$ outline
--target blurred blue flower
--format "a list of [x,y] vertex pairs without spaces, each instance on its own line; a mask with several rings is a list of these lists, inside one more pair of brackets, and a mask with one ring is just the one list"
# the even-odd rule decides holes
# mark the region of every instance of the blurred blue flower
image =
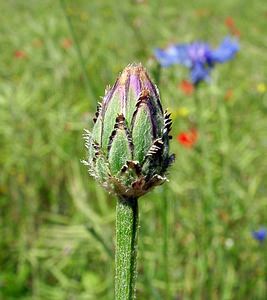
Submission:
[[192,83],[195,85],[202,81],[203,80],[209,80],[210,78],[210,76],[209,75],[212,68],[213,67],[208,67],[203,64],[200,63],[196,63],[191,67],[190,71],[190,75]]
[[239,51],[239,45],[237,41],[230,38],[231,37],[226,37],[222,42],[217,49],[213,50],[211,54],[211,60],[214,62],[223,63],[234,58],[235,54]]
[[210,47],[207,43],[201,42],[194,42],[189,44],[188,45],[187,50],[188,56],[190,60],[192,68],[194,65],[195,64],[201,64],[206,65],[204,64],[212,65],[211,56],[212,51]]
[[158,49],[160,48],[155,49],[154,53],[157,59],[162,67],[167,67],[173,64],[181,64],[186,66],[190,66],[190,59],[189,59],[187,51],[188,45],[184,44],[181,44],[177,45],[172,45],[165,49],[166,50]]
[[266,239],[267,235],[267,229],[263,227],[259,229],[252,232],[252,237],[253,235],[254,239],[259,240],[257,241],[262,242]]
[[235,54],[239,51],[239,46],[238,41],[229,37],[226,37],[216,49],[212,49],[209,44],[200,41],[186,44],[176,44],[172,45],[165,49],[155,49],[154,54],[159,63],[162,67],[166,67],[170,66],[174,64],[180,64],[185,66],[190,69],[190,75],[192,83],[196,85],[200,82],[204,80],[209,80],[210,76],[210,72],[216,63],[223,63],[234,58]]

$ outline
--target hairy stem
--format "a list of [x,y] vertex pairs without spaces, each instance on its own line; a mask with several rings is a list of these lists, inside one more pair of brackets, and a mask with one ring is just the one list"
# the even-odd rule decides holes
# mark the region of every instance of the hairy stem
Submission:
[[135,299],[135,283],[137,274],[136,271],[137,244],[138,222],[138,200],[135,198],[119,198],[117,202],[116,217],[116,249],[115,266],[116,270],[115,285],[115,300],[130,300]]

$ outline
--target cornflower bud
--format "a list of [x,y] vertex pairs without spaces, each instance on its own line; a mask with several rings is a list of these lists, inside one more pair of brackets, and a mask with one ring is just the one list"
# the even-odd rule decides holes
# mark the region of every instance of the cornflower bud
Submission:
[[98,182],[110,192],[122,197],[133,197],[137,198],[144,194],[152,188],[163,183],[166,179],[165,174],[168,167],[174,160],[174,155],[169,155],[169,141],[171,137],[169,133],[171,129],[172,122],[170,118],[170,113],[164,112],[160,101],[159,93],[156,87],[151,81],[146,71],[141,65],[132,64],[126,67],[120,75],[112,88],[107,88],[102,103],[99,103],[94,119],[94,126],[91,134],[87,129],[84,135],[88,152],[88,157],[84,164],[88,166],[89,172]]

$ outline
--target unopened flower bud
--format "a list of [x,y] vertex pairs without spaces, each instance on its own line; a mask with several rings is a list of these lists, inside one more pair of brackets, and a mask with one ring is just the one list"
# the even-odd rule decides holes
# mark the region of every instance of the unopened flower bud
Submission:
[[86,145],[88,152],[88,158],[84,163],[88,166],[89,172],[103,186],[109,191],[123,197],[139,197],[155,186],[161,184],[166,180],[165,173],[168,167],[174,160],[174,155],[169,155],[169,134],[172,122],[169,113],[163,111],[157,88],[151,81],[145,69],[140,65],[133,64],[126,67],[118,78],[113,87],[107,89],[102,103],[98,105],[97,111],[94,118],[94,126],[92,132],[86,131],[85,135]]

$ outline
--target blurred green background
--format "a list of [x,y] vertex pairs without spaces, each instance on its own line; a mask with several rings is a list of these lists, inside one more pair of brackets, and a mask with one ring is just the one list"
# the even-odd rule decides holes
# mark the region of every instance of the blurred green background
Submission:
[[[267,252],[266,241],[261,243],[252,238],[251,232],[267,224],[267,143],[266,40],[267,1],[226,0],[220,2],[211,0],[189,1],[160,0],[148,1],[118,1],[98,0],[60,1],[44,0],[14,1],[0,1],[1,20],[0,27],[0,164],[0,299],[72,300],[77,299],[113,299],[115,199],[96,185],[80,162],[86,155],[82,138],[83,128],[91,129],[93,114],[107,84],[113,84],[118,73],[130,62],[142,62],[153,75],[156,65],[152,52],[155,47],[164,47],[173,42],[187,42],[202,39],[216,46],[229,31],[224,21],[231,16],[240,32],[241,49],[236,59],[214,69],[211,84],[202,84],[196,93],[185,95],[179,86],[188,73],[183,67],[175,66],[162,70],[160,87],[162,102],[173,114],[173,140],[171,146],[177,158],[169,174],[169,182],[140,199],[140,232],[139,239],[137,299],[218,299],[267,300]],[[192,148],[186,148],[177,141],[176,136],[197,124],[198,141]]]

